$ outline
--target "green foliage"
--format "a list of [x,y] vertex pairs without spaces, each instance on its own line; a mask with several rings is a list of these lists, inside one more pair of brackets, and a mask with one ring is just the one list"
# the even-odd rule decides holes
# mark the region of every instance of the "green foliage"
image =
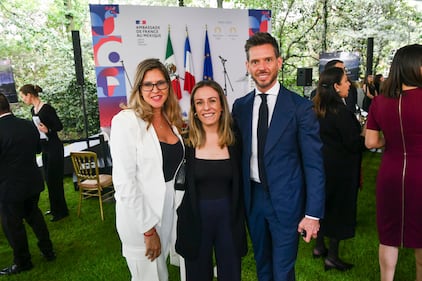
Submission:
[[49,93],[45,95],[47,100],[52,104],[60,105],[66,100],[66,106],[61,106],[57,108],[57,112],[61,119],[64,125],[64,129],[61,136],[65,139],[76,139],[85,137],[84,110],[82,95],[84,93],[86,115],[88,128],[88,134],[89,136],[100,132],[99,121],[98,102],[95,84],[87,81],[82,89],[73,79],[69,84],[67,89],[56,93]]
[[[361,74],[365,74],[367,38],[374,37],[373,72],[387,74],[392,54],[397,48],[407,44],[420,42],[422,26],[422,13],[414,8],[409,6],[406,0],[378,0],[374,1],[356,0],[287,0],[283,1],[275,0],[234,0],[235,7],[241,8],[272,9],[272,34],[278,38],[283,59],[283,68],[280,75],[283,83],[289,87],[294,86],[294,78],[298,67],[313,67],[316,75],[320,53],[337,51],[358,52],[361,56]],[[327,9],[325,14],[324,3]]]
[[[0,40],[0,58],[9,58],[12,62],[17,88],[25,84],[37,84],[43,88],[42,99],[55,107],[64,125],[62,135],[64,139],[85,137],[84,128],[84,122],[80,91],[75,83],[75,74],[71,30],[75,28],[89,30],[87,19],[88,15],[88,5],[86,0],[73,0],[61,1],[57,0],[41,1],[14,0],[7,3],[0,2],[0,31],[4,31],[5,40]],[[86,83],[84,92],[86,97],[88,125],[89,134],[95,134],[99,132],[98,103],[96,94],[91,40],[89,32],[80,32],[81,44],[83,51],[83,61],[87,66],[84,73]],[[16,115],[29,118],[29,107],[20,104],[13,109]]]

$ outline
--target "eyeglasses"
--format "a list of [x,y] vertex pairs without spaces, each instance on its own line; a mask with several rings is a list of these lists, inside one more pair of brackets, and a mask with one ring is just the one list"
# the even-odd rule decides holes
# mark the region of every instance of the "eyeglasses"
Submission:
[[147,92],[151,92],[153,90],[154,86],[159,90],[164,90],[168,89],[169,85],[167,81],[159,81],[156,83],[147,82],[140,85],[140,87],[143,91]]

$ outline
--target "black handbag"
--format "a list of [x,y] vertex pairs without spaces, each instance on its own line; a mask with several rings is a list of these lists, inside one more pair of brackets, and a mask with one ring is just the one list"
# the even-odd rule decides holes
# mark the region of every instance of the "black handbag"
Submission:
[[181,164],[176,174],[175,179],[175,190],[185,190],[186,174],[186,161],[187,160],[183,159]]

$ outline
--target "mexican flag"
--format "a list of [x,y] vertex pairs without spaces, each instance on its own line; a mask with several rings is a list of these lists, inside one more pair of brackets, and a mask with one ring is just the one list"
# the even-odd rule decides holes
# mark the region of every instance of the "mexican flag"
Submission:
[[166,49],[165,65],[169,72],[171,80],[172,85],[174,92],[179,100],[182,99],[182,93],[179,79],[179,75],[177,73],[177,68],[175,60],[175,56],[174,53],[170,36],[170,31],[168,34],[167,46]]

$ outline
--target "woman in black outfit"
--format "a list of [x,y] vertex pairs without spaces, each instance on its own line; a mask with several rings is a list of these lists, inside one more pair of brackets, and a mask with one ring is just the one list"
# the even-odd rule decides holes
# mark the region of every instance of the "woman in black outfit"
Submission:
[[[313,252],[314,257],[326,257],[324,261],[326,270],[333,268],[343,271],[350,269],[354,265],[342,261],[339,256],[339,241],[351,238],[355,236],[357,205],[357,197],[360,184],[360,173],[362,153],[364,149],[364,139],[360,124],[353,113],[345,106],[343,99],[348,95],[350,83],[343,69],[335,67],[324,71],[320,76],[317,93],[313,100],[315,109],[320,125],[320,134],[323,145],[323,154],[326,179],[325,190],[326,194],[325,213]],[[325,236],[329,238],[329,246],[327,250],[324,240]]]
[[53,216],[51,221],[58,221],[68,216],[69,214],[65,199],[63,182],[64,170],[64,148],[62,143],[58,136],[57,132],[62,130],[63,126],[54,108],[50,105],[42,102],[39,96],[43,89],[37,85],[27,84],[19,88],[21,98],[26,105],[32,104],[31,113],[41,135],[42,154],[43,168],[49,194],[50,210],[45,213]]
[[362,107],[366,112],[369,112],[369,109],[373,98],[378,95],[378,92],[375,84],[374,77],[374,76],[370,74],[366,76],[366,77],[362,88],[364,92],[364,97]]
[[243,205],[241,190],[240,149],[231,126],[232,121],[225,95],[220,85],[213,81],[205,80],[196,84],[191,94],[191,107],[189,115],[189,132],[186,149],[186,180],[185,193],[181,204],[177,211],[178,216],[176,250],[185,260],[187,281],[211,281],[213,277],[213,251],[216,259],[218,281],[241,281],[241,257],[245,255],[247,250]]

